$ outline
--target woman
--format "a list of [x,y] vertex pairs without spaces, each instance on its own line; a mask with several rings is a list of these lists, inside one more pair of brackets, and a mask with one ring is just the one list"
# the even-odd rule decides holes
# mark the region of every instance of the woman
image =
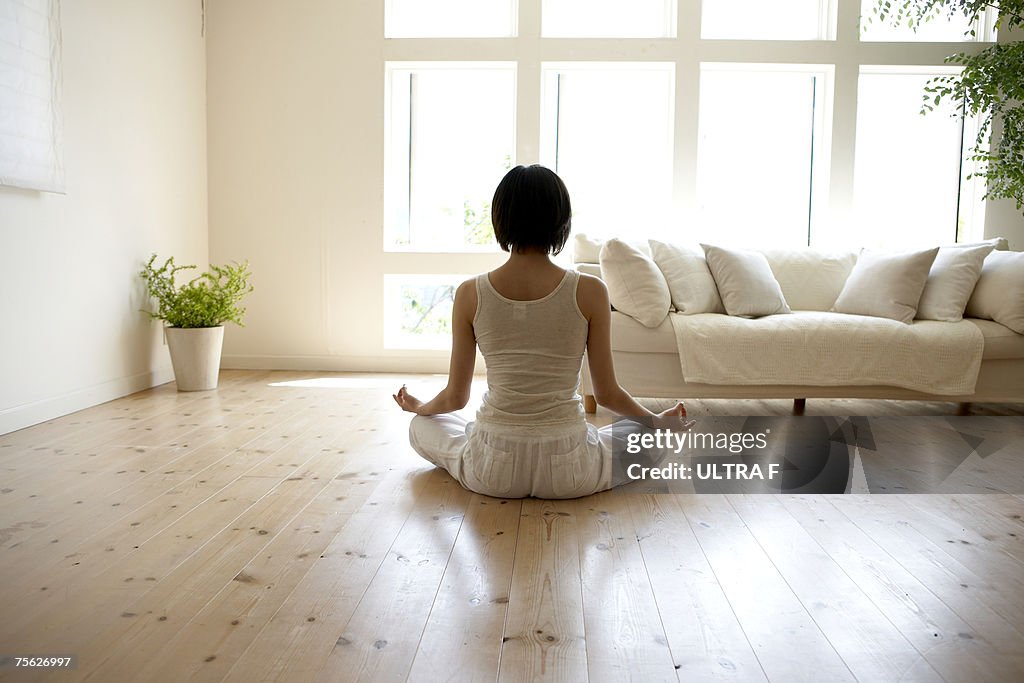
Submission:
[[[503,266],[461,284],[455,295],[452,324],[453,342],[447,387],[426,403],[409,394],[404,385],[392,396],[403,410],[417,414],[410,426],[410,444],[424,459],[446,470],[465,487],[479,493],[499,497],[574,498],[607,489],[616,484],[614,457],[622,454],[623,426],[596,428],[586,422],[578,388],[583,355],[586,350],[595,398],[601,406],[637,421],[631,427],[686,428],[682,402],[659,414],[648,411],[619,386],[614,373],[610,342],[610,306],[606,288],[599,278],[560,268],[549,259],[562,250],[570,234],[571,210],[568,193],[561,179],[549,169],[536,165],[511,169],[497,187],[492,203],[492,221],[497,242],[510,256]],[[486,360],[488,389],[474,423],[449,414],[466,406],[469,399],[477,346]]]

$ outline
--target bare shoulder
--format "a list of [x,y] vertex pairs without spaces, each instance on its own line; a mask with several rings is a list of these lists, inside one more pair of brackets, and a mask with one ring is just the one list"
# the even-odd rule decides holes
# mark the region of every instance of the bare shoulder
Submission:
[[476,297],[476,277],[474,277],[464,281],[457,286],[456,295],[465,297],[472,296],[474,300]]
[[607,288],[602,279],[592,275],[580,273],[577,291],[577,304],[586,317],[590,317],[593,312],[609,307]]
[[475,316],[477,301],[476,279],[472,278],[462,282],[457,288],[455,294],[455,308],[471,319]]

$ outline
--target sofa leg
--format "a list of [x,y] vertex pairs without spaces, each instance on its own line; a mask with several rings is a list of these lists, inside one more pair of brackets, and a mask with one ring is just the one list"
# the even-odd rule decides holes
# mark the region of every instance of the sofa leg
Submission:
[[796,416],[800,416],[804,415],[806,406],[806,398],[797,398],[793,400],[793,408],[792,413]]
[[956,413],[957,416],[966,416],[970,415],[972,403],[968,402],[960,402],[958,406]]
[[597,410],[597,403],[595,397],[592,395],[586,394],[583,396],[585,413],[590,414],[595,414]]

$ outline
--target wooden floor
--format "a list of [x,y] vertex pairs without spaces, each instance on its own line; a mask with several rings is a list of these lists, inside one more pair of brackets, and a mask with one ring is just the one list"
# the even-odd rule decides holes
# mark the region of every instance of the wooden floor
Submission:
[[[0,438],[0,655],[77,655],[78,667],[69,671],[0,670],[2,680],[179,681],[706,681],[1024,681],[1024,498],[1010,494],[790,496],[603,494],[573,501],[499,500],[472,494],[415,456],[406,442],[408,420],[389,396],[402,380],[425,396],[439,378],[224,371],[217,392],[177,393],[172,383]],[[809,401],[807,414],[952,413],[953,404]],[[691,414],[785,414],[787,402],[692,401]],[[977,406],[986,415],[1014,408]]]

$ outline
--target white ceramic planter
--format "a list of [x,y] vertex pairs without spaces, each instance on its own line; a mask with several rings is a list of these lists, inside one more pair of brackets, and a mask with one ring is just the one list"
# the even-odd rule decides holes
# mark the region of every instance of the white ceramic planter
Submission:
[[169,348],[178,391],[203,391],[217,388],[224,331],[224,326],[205,328],[186,328],[164,327]]

